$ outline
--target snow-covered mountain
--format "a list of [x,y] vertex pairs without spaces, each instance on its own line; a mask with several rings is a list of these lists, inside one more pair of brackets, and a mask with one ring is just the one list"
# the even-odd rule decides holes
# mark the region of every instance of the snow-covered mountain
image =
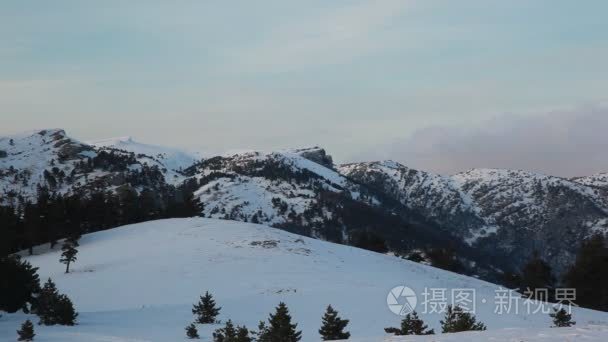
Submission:
[[[604,190],[608,190],[608,173],[600,173],[590,176],[573,178],[572,180],[576,182],[584,185],[602,189]],[[606,196],[606,193],[603,194]]]
[[588,185],[593,181],[581,179],[571,180],[518,170],[476,169],[450,176],[442,176],[408,168],[398,163],[389,161],[340,165],[339,171],[353,180],[380,190],[415,211],[434,221],[443,230],[459,236],[466,242],[490,255],[508,259],[520,264],[536,249],[559,270],[572,262],[573,254],[582,240],[597,232],[608,233],[608,196],[596,185],[600,183],[598,176],[593,186]]
[[[268,153],[252,151],[233,155],[216,157],[205,160],[188,170],[201,186],[195,193],[204,205],[204,215],[210,217],[247,221],[262,222],[278,225],[296,221],[305,226],[333,219],[333,213],[327,208],[320,207],[318,213],[306,213],[320,203],[319,193],[324,192],[343,195],[348,198],[371,203],[378,202],[375,198],[362,194],[359,185],[350,181],[332,169],[304,157],[296,151],[272,152]],[[325,151],[317,148],[316,155],[325,156]],[[308,149],[305,155],[312,156],[312,150]]]
[[391,249],[402,254],[425,247],[454,247],[467,264],[479,275],[484,264],[501,269],[518,268],[537,250],[559,273],[570,264],[581,241],[592,234],[608,232],[608,174],[569,179],[516,170],[475,169],[451,176],[443,176],[413,169],[391,161],[334,165],[331,157],[320,147],[268,152],[247,151],[200,159],[195,155],[174,149],[139,143],[130,138],[117,138],[85,143],[70,138],[63,130],[54,129],[32,132],[0,138],[0,204],[17,205],[26,201],[35,201],[38,188],[43,186],[62,194],[78,193],[85,196],[92,191],[113,191],[119,194],[144,191],[169,196],[179,189],[181,196],[195,195],[203,204],[202,213],[206,217],[263,223],[301,234],[336,242],[353,243],[353,235],[371,231],[383,237]]
[[[469,246],[455,242],[450,233],[437,234],[437,230],[429,225],[425,218],[384,194],[352,180],[342,175],[334,169],[331,159],[322,148],[313,148],[272,152],[261,152],[251,151],[205,159],[183,172],[190,177],[187,182],[195,184],[198,189],[194,193],[202,205],[205,217],[266,224],[300,234],[335,242],[363,246],[359,241],[371,233],[384,239],[388,248],[394,252],[405,255],[412,251],[430,247],[458,246],[460,255],[466,261],[475,261],[478,274],[487,273],[489,266],[482,260],[475,257]],[[465,267],[464,272],[474,273]]]
[[39,187],[47,187],[49,191],[61,194],[70,194],[79,193],[85,195],[94,190],[113,191],[117,192],[150,190],[159,191],[168,191],[166,187],[180,184],[185,179],[180,173],[180,168],[190,166],[195,160],[184,153],[165,148],[159,148],[130,141],[111,141],[99,142],[93,145],[70,138],[62,129],[49,129],[8,136],[0,137],[0,204],[18,205],[26,201],[36,202]]
[[[221,309],[219,320],[231,319],[237,324],[244,324],[253,329],[283,300],[288,306],[293,318],[303,332],[303,341],[317,341],[321,317],[328,303],[334,306],[344,318],[350,319],[349,329],[353,341],[410,341],[409,338],[386,338],[385,327],[398,325],[401,317],[392,313],[387,305],[387,296],[392,288],[402,285],[410,287],[418,296],[418,310],[425,321],[438,332],[443,313],[424,313],[423,294],[425,288],[447,289],[446,302],[452,301],[451,289],[475,289],[476,317],[488,326],[488,332],[438,336],[435,341],[486,341],[504,334],[523,340],[544,333],[555,336],[569,332],[575,334],[587,331],[599,341],[608,335],[606,329],[595,329],[588,324],[608,324],[608,313],[574,308],[573,317],[580,329],[535,330],[552,325],[549,316],[543,313],[527,314],[526,306],[521,299],[515,298],[520,313],[495,313],[497,285],[390,256],[308,238],[265,226],[231,221],[199,218],[152,221],[85,235],[81,239],[77,261],[69,274],[64,274],[64,265],[59,263],[60,251],[40,248],[27,260],[37,267],[43,280],[51,277],[57,284],[59,291],[69,295],[80,314],[77,326],[36,326],[36,341],[180,341],[185,339],[184,327],[194,320],[190,310],[200,294],[210,290]],[[0,340],[13,340],[18,326],[27,318],[37,321],[35,316],[19,313],[3,315],[0,319]],[[206,342],[217,325],[199,326],[200,334]]]
[[[15,203],[19,197],[30,199],[35,197],[38,185],[48,183],[50,174],[57,181],[53,183],[55,189],[60,192],[66,192],[84,183],[84,177],[72,173],[78,162],[95,154],[94,150],[89,146],[67,136],[63,130],[57,129],[51,129],[0,137],[0,190],[2,194],[0,198],[0,203]],[[63,180],[73,175],[68,186]],[[94,179],[103,175],[95,175]]]
[[129,152],[135,154],[138,161],[142,163],[148,163],[152,165],[157,165],[162,169],[166,176],[167,181],[173,183],[178,183],[184,180],[180,171],[191,166],[200,159],[195,153],[191,153],[178,149],[141,143],[136,141],[131,137],[120,137],[86,142],[99,150],[106,150],[108,151],[117,150]]

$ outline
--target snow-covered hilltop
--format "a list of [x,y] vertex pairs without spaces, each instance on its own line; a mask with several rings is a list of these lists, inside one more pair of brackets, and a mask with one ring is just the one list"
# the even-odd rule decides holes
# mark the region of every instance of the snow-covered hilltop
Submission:
[[165,171],[167,181],[175,183],[183,180],[179,171],[193,165],[199,158],[193,153],[189,153],[185,151],[178,149],[154,145],[144,144],[136,141],[131,137],[119,137],[86,142],[100,150],[117,150],[129,152],[135,154],[139,162],[144,163],[149,163],[153,165],[157,165]]
[[[0,193],[1,191],[0,203],[16,203],[18,197],[23,197],[30,200],[35,196],[38,184],[45,184],[49,182],[49,175],[53,175],[55,180],[59,179],[59,183],[50,181],[60,193],[69,191],[70,186],[63,185],[63,180],[70,176],[77,163],[86,157],[94,154],[93,149],[89,146],[66,136],[65,131],[58,129],[51,129],[0,137]],[[84,180],[75,175],[70,183],[74,185]]]
[[[307,238],[265,226],[222,220],[193,218],[152,221],[85,235],[80,242],[78,260],[72,267],[72,273],[64,274],[64,266],[58,262],[60,252],[41,249],[26,259],[39,269],[41,279],[52,278],[61,292],[68,293],[80,313],[76,327],[36,326],[36,341],[179,341],[185,339],[184,327],[192,321],[191,306],[208,289],[222,308],[219,319],[225,321],[229,318],[254,330],[259,320],[265,319],[280,301],[287,303],[293,318],[303,332],[303,341],[319,341],[318,330],[324,309],[329,303],[338,309],[343,317],[351,320],[349,326],[353,341],[380,341],[385,338],[384,327],[397,325],[401,318],[390,311],[387,305],[387,295],[393,287],[405,284],[418,294],[418,311],[423,312],[422,295],[425,288],[447,288],[449,301],[451,289],[474,289],[476,293],[476,317],[488,326],[489,332],[475,334],[479,338],[501,334],[502,327],[519,328],[531,336],[538,328],[552,325],[547,314],[494,314],[497,285],[390,256]],[[4,315],[0,320],[0,340],[13,340],[18,325],[28,317],[36,322],[36,318],[21,313]],[[578,327],[608,323],[608,314],[576,308],[573,315]],[[442,314],[422,314],[423,319],[437,331]],[[199,326],[200,335],[207,341],[215,326]],[[446,341],[462,341],[453,337],[446,337]],[[465,333],[466,341],[472,340],[469,333]],[[525,306],[519,298],[520,312]]]

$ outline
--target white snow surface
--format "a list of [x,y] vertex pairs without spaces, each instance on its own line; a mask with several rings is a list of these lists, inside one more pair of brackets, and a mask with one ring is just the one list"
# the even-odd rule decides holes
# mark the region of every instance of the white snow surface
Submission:
[[[318,330],[324,309],[331,303],[349,323],[353,341],[602,341],[608,340],[608,313],[575,308],[573,318],[578,322],[577,329],[549,329],[551,319],[545,314],[509,314],[501,315],[495,314],[494,296],[498,286],[472,278],[437,269],[395,257],[303,237],[265,226],[239,222],[200,218],[151,221],[82,236],[77,262],[72,267],[73,273],[64,274],[64,265],[59,263],[59,251],[37,250],[37,255],[26,258],[38,268],[43,281],[50,277],[56,282],[59,290],[70,296],[79,312],[78,325],[72,327],[36,325],[36,341],[185,341],[184,327],[194,320],[190,307],[208,289],[222,308],[219,318],[255,329],[259,320],[266,319],[280,301],[287,303],[294,320],[303,331],[303,341],[319,341]],[[450,299],[450,289],[472,288],[476,291],[478,319],[487,324],[489,331],[480,333],[466,333],[428,337],[388,337],[382,328],[398,325],[401,318],[388,310],[386,302],[387,295],[392,288],[399,285],[409,286],[418,293],[419,312],[424,288],[446,288]],[[19,313],[0,316],[0,341],[14,341],[19,325],[28,317],[37,323],[37,317]],[[441,314],[421,314],[422,318],[438,332]],[[197,325],[203,341],[210,341],[210,334],[218,325]]]
[[471,342],[555,342],[592,341],[605,342],[608,337],[608,327],[599,325],[587,325],[583,327],[531,329],[532,328],[508,328],[482,332],[464,332],[460,333],[425,336],[414,336],[388,337],[384,339],[353,339],[353,341],[360,342],[374,342],[378,341],[393,342],[460,342],[462,341]]

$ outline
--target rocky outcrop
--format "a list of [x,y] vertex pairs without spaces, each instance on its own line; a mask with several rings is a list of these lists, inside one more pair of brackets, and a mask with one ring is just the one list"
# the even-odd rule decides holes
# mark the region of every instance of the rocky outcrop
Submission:
[[333,169],[334,166],[332,157],[326,153],[325,149],[318,147],[311,147],[313,148],[299,149],[295,150],[295,153],[305,158],[328,168]]

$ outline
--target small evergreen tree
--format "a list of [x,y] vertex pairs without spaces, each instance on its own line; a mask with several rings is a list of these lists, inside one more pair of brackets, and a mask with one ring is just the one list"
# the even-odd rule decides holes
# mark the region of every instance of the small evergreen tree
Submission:
[[34,331],[34,327],[31,321],[30,320],[26,320],[22,325],[20,330],[17,331],[18,337],[18,341],[33,341],[35,335]]
[[55,322],[54,311],[59,294],[55,285],[55,284],[50,277],[43,287],[39,295],[33,308],[36,314],[39,316],[40,320],[39,324],[48,325],[52,325],[56,324]]
[[48,325],[75,325],[78,314],[77,314],[71,301],[66,295],[59,294],[53,281],[49,278],[45,284],[33,308],[35,312],[39,316],[40,320],[39,324]]
[[198,331],[196,327],[192,322],[190,325],[189,325],[185,328],[187,337],[190,339],[199,339]]
[[258,329],[257,332],[255,332],[251,333],[255,336],[255,341],[260,342],[269,342],[268,329],[267,325],[264,321],[260,321],[258,325]]
[[196,322],[202,324],[211,324],[216,323],[216,318],[219,314],[221,307],[217,307],[212,295],[207,291],[204,296],[200,297],[199,303],[194,305],[192,311],[193,314],[197,315]]
[[403,335],[431,335],[435,333],[433,329],[428,330],[428,326],[424,324],[424,321],[419,318],[417,313],[415,311],[410,314],[407,314],[405,318],[402,320],[400,328],[388,327],[390,328],[385,328],[385,332],[400,336]]
[[228,320],[223,328],[217,329],[213,334],[213,342],[251,342],[252,339],[249,335],[249,330],[244,326],[237,326],[235,327],[231,320]]
[[554,327],[570,327],[576,324],[576,322],[572,321],[571,313],[570,315],[566,310],[562,308],[558,310],[554,307],[554,312],[549,314],[551,315],[550,316],[553,320]]
[[231,320],[228,320],[225,325],[225,327],[217,329],[213,334],[213,341],[216,342],[233,342],[236,338],[236,330]]
[[301,340],[301,331],[296,331],[297,324],[291,324],[291,316],[289,315],[289,311],[285,303],[281,302],[277,308],[275,314],[270,314],[268,321],[270,326],[267,326],[261,322],[258,333],[258,342],[296,342]]
[[250,333],[246,326],[237,326],[237,331],[236,342],[252,342],[253,340],[249,333]]
[[444,320],[440,321],[442,328],[442,333],[449,333],[467,331],[476,330],[480,331],[486,329],[485,325],[481,322],[477,322],[475,317],[471,313],[465,312],[458,306],[453,307],[449,305],[446,312]]
[[331,305],[329,305],[322,319],[322,325],[319,331],[323,341],[338,340],[344,340],[350,337],[350,332],[344,332],[345,327],[349,324],[349,320],[344,320],[339,317],[337,311],[333,309]]
[[55,320],[57,324],[62,325],[72,326],[76,324],[76,319],[78,315],[74,308],[72,301],[64,294],[60,294],[56,302],[55,310]]
[[77,259],[76,255],[78,254],[78,250],[76,249],[77,243],[75,240],[68,239],[63,245],[62,248],[62,252],[60,260],[60,262],[66,264],[66,269],[65,273],[69,273],[70,264],[76,261]]

